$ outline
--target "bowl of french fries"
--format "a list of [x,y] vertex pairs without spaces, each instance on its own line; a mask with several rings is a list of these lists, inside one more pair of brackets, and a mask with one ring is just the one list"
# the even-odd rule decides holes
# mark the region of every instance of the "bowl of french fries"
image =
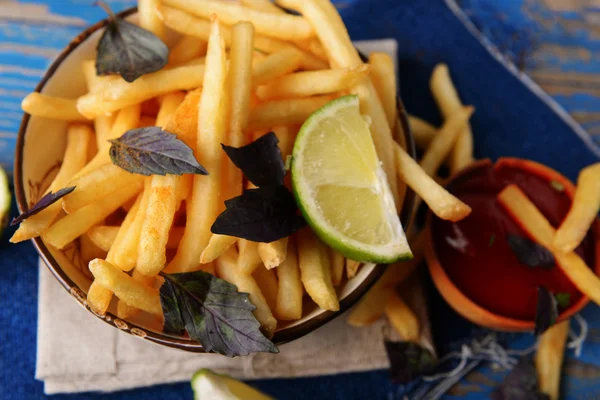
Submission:
[[[309,117],[333,101],[350,104],[366,115],[364,125],[388,183],[397,226],[408,226],[412,213],[414,184],[426,202],[449,196],[414,162],[414,147],[403,107],[397,99],[393,61],[384,54],[372,54],[367,61],[357,53],[335,8],[327,2],[283,1],[282,6],[299,12],[296,16],[270,2],[250,1],[240,2],[166,0],[139,2],[139,8],[115,14],[105,6],[110,17],[85,30],[59,55],[35,90],[23,100],[24,117],[18,137],[15,167],[15,189],[21,215],[12,223],[21,223],[11,242],[32,239],[40,255],[59,282],[87,310],[118,329],[153,342],[194,352],[215,352],[229,356],[244,355],[254,351],[277,352],[276,346],[307,334],[351,307],[385,270],[375,259],[351,259],[306,224],[294,202],[289,176],[296,137]],[[232,210],[252,203],[253,209]],[[229,211],[244,220],[232,220]],[[260,170],[263,163],[273,170]]]

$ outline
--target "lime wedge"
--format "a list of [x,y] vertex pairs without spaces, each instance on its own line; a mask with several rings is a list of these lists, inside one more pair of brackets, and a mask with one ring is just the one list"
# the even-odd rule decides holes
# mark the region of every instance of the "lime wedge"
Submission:
[[350,259],[368,262],[389,263],[402,259],[410,259],[412,255],[396,211],[392,194],[377,156],[367,121],[360,113],[358,96],[352,95],[339,98],[325,105],[310,116],[301,127],[293,149],[291,172],[294,193],[300,208],[308,223],[323,241]]
[[0,236],[2,232],[7,225],[10,213],[11,203],[11,196],[8,179],[6,173],[2,167],[0,167]]
[[194,394],[194,400],[273,400],[272,398],[239,381],[225,375],[217,374],[207,369],[201,369],[195,373],[192,378],[191,383]]

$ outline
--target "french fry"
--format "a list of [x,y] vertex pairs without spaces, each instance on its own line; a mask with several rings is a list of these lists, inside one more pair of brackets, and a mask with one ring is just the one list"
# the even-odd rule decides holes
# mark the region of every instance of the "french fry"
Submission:
[[600,279],[585,263],[576,253],[572,252],[565,253],[555,250],[552,245],[556,233],[554,228],[537,208],[522,191],[519,187],[513,184],[506,187],[498,196],[499,203],[510,213],[513,218],[527,233],[534,240],[551,251],[555,258],[557,265],[577,288],[581,292],[597,304],[600,304]]
[[[107,254],[107,251],[99,247],[92,241],[88,235],[83,235],[79,237],[79,245],[81,258],[82,262],[86,264],[93,259],[98,258],[105,258]],[[83,267],[83,273],[87,275],[88,271]],[[89,277],[92,278],[91,274]]]
[[81,208],[94,202],[98,199],[107,195],[126,186],[134,185],[143,181],[143,175],[130,173],[112,164],[105,164],[84,175],[71,181],[69,185],[76,186],[76,189],[62,199],[62,208],[69,214],[73,213]]
[[324,95],[305,98],[280,100],[276,100],[264,103],[252,110],[249,124],[251,129],[270,127],[276,125],[299,124],[303,123],[312,113],[336,97],[333,95]]
[[397,106],[396,101],[397,91],[396,74],[393,60],[387,53],[374,52],[369,55],[369,63],[371,66],[371,79],[378,95],[381,101],[390,127],[395,127],[397,119]]
[[[46,192],[55,192],[65,187],[71,178],[85,165],[87,156],[87,150],[93,139],[93,133],[87,125],[79,124],[72,124],[68,126],[67,139],[67,145],[61,166],[57,175]],[[40,212],[30,217],[23,221],[10,239],[12,243],[20,242],[40,235],[46,230],[59,214],[62,208],[60,200]]]
[[306,291],[317,305],[324,310],[335,311],[339,311],[339,302],[331,278],[330,266],[323,263],[324,259],[322,255],[324,252],[324,246],[316,237],[312,231],[305,229],[298,234],[298,256],[301,275],[301,279]]
[[91,285],[88,291],[87,296],[87,303],[90,308],[95,314],[100,315],[104,315],[109,307],[113,294],[111,290],[107,289],[94,280]]
[[196,60],[205,55],[207,48],[207,44],[205,40],[192,36],[187,35],[182,38],[179,41],[173,49],[169,53],[169,61],[166,68],[170,68],[184,64],[194,60]]
[[[87,235],[94,244],[105,252],[109,251],[114,242],[120,227],[114,226],[108,226],[100,225],[94,227],[87,232]],[[166,248],[169,249],[177,249],[179,243],[183,235],[184,229],[183,227],[175,227],[170,230]]]
[[119,189],[107,195],[95,202],[79,209],[75,212],[64,217],[50,226],[42,236],[46,242],[57,249],[61,249],[69,243],[86,232],[93,226],[99,223],[105,218],[117,209],[126,201],[132,197],[140,191],[141,186],[137,183]]
[[71,121],[87,121],[88,119],[81,114],[77,108],[77,100],[51,96],[43,94],[37,92],[33,92],[26,96],[21,103],[21,107],[23,111],[33,116],[52,119]]
[[177,109],[174,115],[169,120],[165,128],[169,132],[177,134],[178,138],[187,144],[192,149],[196,148],[197,133],[198,125],[198,107],[201,95],[201,90],[195,90],[190,92],[185,96],[184,100]]
[[398,294],[395,290],[391,290],[386,297],[384,309],[385,313],[393,328],[400,336],[403,341],[414,342],[419,342],[420,324],[416,315]]
[[596,163],[581,170],[578,179],[575,195],[569,212],[558,229],[553,244],[555,249],[564,252],[574,251],[584,239],[592,224],[597,217],[600,207],[600,163]]
[[318,38],[315,37],[310,39],[297,41],[293,42],[301,49],[307,51],[322,60],[328,62],[328,58],[326,53]]
[[140,124],[139,122],[138,128],[142,128],[146,127],[155,126],[156,124],[156,120],[155,118],[150,116],[142,115],[140,119]]
[[465,107],[458,110],[448,118],[438,133],[431,142],[420,162],[420,166],[428,175],[435,176],[437,171],[451,151],[458,137],[468,125],[468,120],[474,111],[474,107]]
[[329,249],[331,262],[331,270],[332,282],[334,286],[339,286],[341,283],[345,264],[345,260],[344,256],[340,253],[332,249]]
[[243,239],[238,239],[238,250],[239,252],[238,265],[239,272],[250,275],[263,263],[258,252],[258,243],[250,241]]
[[225,97],[227,66],[224,43],[221,33],[218,19],[211,18],[211,35],[209,39],[206,62],[206,70],[211,79],[205,82],[198,109],[198,132],[195,152],[201,164],[211,173],[207,176],[194,176],[191,198],[189,202],[185,232],[179,248],[175,257],[169,265],[169,271],[185,272],[197,269],[200,265],[200,256],[207,245],[211,236],[210,227],[218,215],[221,185],[222,171],[221,144],[225,138],[225,121],[227,114]]
[[538,380],[539,392],[548,395],[550,400],[559,400],[560,381],[562,365],[565,350],[565,346],[569,330],[569,320],[565,320],[550,327],[547,331],[543,333],[539,339],[534,361],[537,372]]
[[245,6],[265,13],[278,14],[285,14],[285,11],[275,5],[269,0],[241,0],[241,4]]
[[276,52],[273,52],[263,59],[258,61],[253,67],[252,74],[252,81],[253,85],[260,85],[290,73],[296,70],[301,66],[302,58],[302,54],[296,49],[292,47],[290,48],[284,48]]
[[164,40],[166,35],[166,28],[158,16],[157,16],[155,11],[158,4],[159,4],[159,0],[138,0],[138,10],[140,27],[151,32],[159,38]]
[[[119,299],[117,303],[117,316],[122,319],[126,319],[131,318],[138,314],[141,310],[131,306],[123,300]],[[131,276],[134,280],[148,287],[153,288],[155,279],[154,277],[148,277],[142,274],[138,270],[134,269]]]
[[266,13],[259,11],[233,3],[226,3],[216,0],[161,0],[164,4],[181,9],[194,15],[205,18],[211,17],[215,13],[224,24],[232,25],[241,21],[248,21],[252,23],[259,33],[276,38],[280,38],[286,40],[299,40],[309,38],[315,34],[310,24],[301,17],[288,14],[278,14]]
[[346,265],[345,263],[346,268],[347,278],[350,279],[357,275],[358,270],[361,265],[361,262],[356,260],[346,259]]
[[288,238],[283,238],[270,243],[258,243],[258,253],[262,262],[267,269],[271,269],[279,266],[285,259],[287,255]]
[[190,90],[202,86],[205,67],[201,65],[194,65],[190,66],[183,66],[162,70],[144,75],[130,83],[117,76],[112,76],[97,90],[81,96],[77,101],[77,110],[86,117],[93,118],[111,113],[129,106],[135,105],[152,98],[171,92],[182,90]]
[[93,91],[97,89],[101,84],[104,79],[96,74],[95,61],[93,60],[86,60],[82,62],[82,71],[86,81],[86,85],[89,91]]
[[398,176],[424,200],[435,215],[444,220],[458,221],[469,215],[471,211],[470,207],[451,194],[445,189],[437,183],[403,150],[396,143],[395,147]]
[[114,293],[119,299],[124,301],[131,306],[148,312],[158,316],[162,316],[162,309],[158,290],[147,286],[135,280],[118,268],[106,261],[99,259],[90,261],[89,268],[95,278],[95,282]]
[[277,276],[275,271],[266,269],[264,266],[259,266],[253,273],[252,275],[255,279],[260,289],[263,294],[268,305],[271,310],[275,310],[277,302],[278,288],[278,283]]
[[271,337],[277,326],[277,321],[274,317],[271,310],[268,305],[265,298],[252,275],[241,273],[238,268],[237,261],[237,253],[234,248],[230,248],[227,252],[216,260],[216,270],[219,277],[237,286],[239,292],[244,292],[249,294],[249,299],[256,308],[253,312],[254,315],[261,325],[262,328],[268,337]]
[[189,197],[192,189],[193,179],[193,174],[184,174],[179,178],[178,185],[176,192],[178,203],[180,206],[182,201],[183,201]]
[[302,303],[304,291],[300,275],[300,270],[298,264],[298,260],[297,249],[294,240],[289,240],[287,250],[287,255],[284,261],[280,264],[276,270],[279,283],[275,311],[276,316],[280,320],[293,320],[301,318],[302,314]]
[[263,101],[275,99],[297,97],[306,97],[316,95],[328,94],[346,90],[356,85],[365,78],[369,74],[370,68],[368,65],[362,65],[352,69],[331,69],[327,70],[298,72],[282,76],[272,80],[267,84],[258,87],[256,92],[259,99]]
[[436,128],[427,122],[418,117],[412,115],[408,115],[408,120],[412,135],[416,146],[420,149],[427,149],[427,148],[437,133],[437,128]]
[[[463,107],[450,77],[448,67],[444,64],[438,64],[433,71],[430,82],[430,88],[437,104],[440,109],[443,116],[447,119]],[[462,132],[458,138],[450,158],[450,167],[453,174],[459,171],[469,164],[473,161],[473,138],[471,130],[468,125]]]

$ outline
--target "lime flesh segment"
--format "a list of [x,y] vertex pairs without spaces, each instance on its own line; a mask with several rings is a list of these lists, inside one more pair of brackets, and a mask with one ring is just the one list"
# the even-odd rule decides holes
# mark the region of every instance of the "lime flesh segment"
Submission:
[[191,382],[192,388],[194,392],[194,400],[273,400],[272,398],[243,383],[228,376],[217,374],[207,369],[201,369],[193,375]]
[[294,146],[291,168],[294,193],[303,214],[309,224],[323,241],[349,258],[361,261],[388,263],[413,257],[395,209],[393,197],[377,156],[368,125],[364,117],[360,114],[358,96],[344,96],[327,104],[311,115],[301,128]]

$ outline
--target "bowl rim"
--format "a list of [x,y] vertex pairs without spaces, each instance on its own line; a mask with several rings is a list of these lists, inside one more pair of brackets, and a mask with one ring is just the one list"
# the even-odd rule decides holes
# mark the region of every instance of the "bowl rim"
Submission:
[[[445,300],[456,312],[468,320],[478,325],[498,330],[515,332],[532,331],[535,325],[534,321],[523,320],[509,317],[490,311],[469,298],[452,280],[443,268],[440,260],[437,255],[433,241],[432,220],[436,216],[429,210],[426,222],[426,234],[425,253],[428,266],[434,284]],[[572,200],[576,186],[567,178],[559,172],[548,166],[531,160],[513,157],[501,157],[494,163],[489,159],[478,160],[452,177],[448,182],[448,186],[457,179],[465,176],[480,168],[505,164],[510,165],[526,165],[532,173],[542,174],[560,179],[560,183],[564,185],[566,193]],[[583,309],[589,303],[590,298],[582,293],[582,297],[575,303],[571,305],[559,315],[557,322],[563,321],[571,317]],[[594,249],[594,265],[590,267],[596,275],[600,274],[600,241],[596,241]],[[600,220],[596,219],[591,228],[592,234],[596,237],[600,237]]]
[[[107,311],[105,315],[99,315],[95,313],[87,306],[86,295],[69,277],[62,269],[39,236],[31,240],[38,253],[54,277],[69,294],[91,313],[103,321],[125,332],[165,346],[196,353],[205,353],[204,348],[197,342],[186,339],[181,339],[145,328],[128,321],[123,321],[113,314]],[[340,310],[336,312],[326,311],[300,324],[274,332],[272,340],[277,346],[300,338],[310,333],[339,316],[355,304],[381,276],[385,269],[385,265],[376,265],[360,284],[340,302]],[[30,118],[30,114],[24,113],[17,136],[14,166],[14,185],[18,209],[21,213],[28,209],[23,181],[23,170],[25,135]],[[60,67],[65,59],[82,43],[94,33],[107,25],[110,19],[106,18],[90,26],[80,33],[61,51],[48,68],[35,88],[35,92],[40,92]],[[416,158],[416,149],[408,122],[407,113],[401,101],[398,97],[398,125],[392,129],[394,134],[403,135],[407,151],[412,158]],[[411,188],[407,187],[400,215],[401,221],[406,232],[412,218],[415,195]],[[137,7],[132,7],[117,13],[118,17],[124,18],[137,12]]]

